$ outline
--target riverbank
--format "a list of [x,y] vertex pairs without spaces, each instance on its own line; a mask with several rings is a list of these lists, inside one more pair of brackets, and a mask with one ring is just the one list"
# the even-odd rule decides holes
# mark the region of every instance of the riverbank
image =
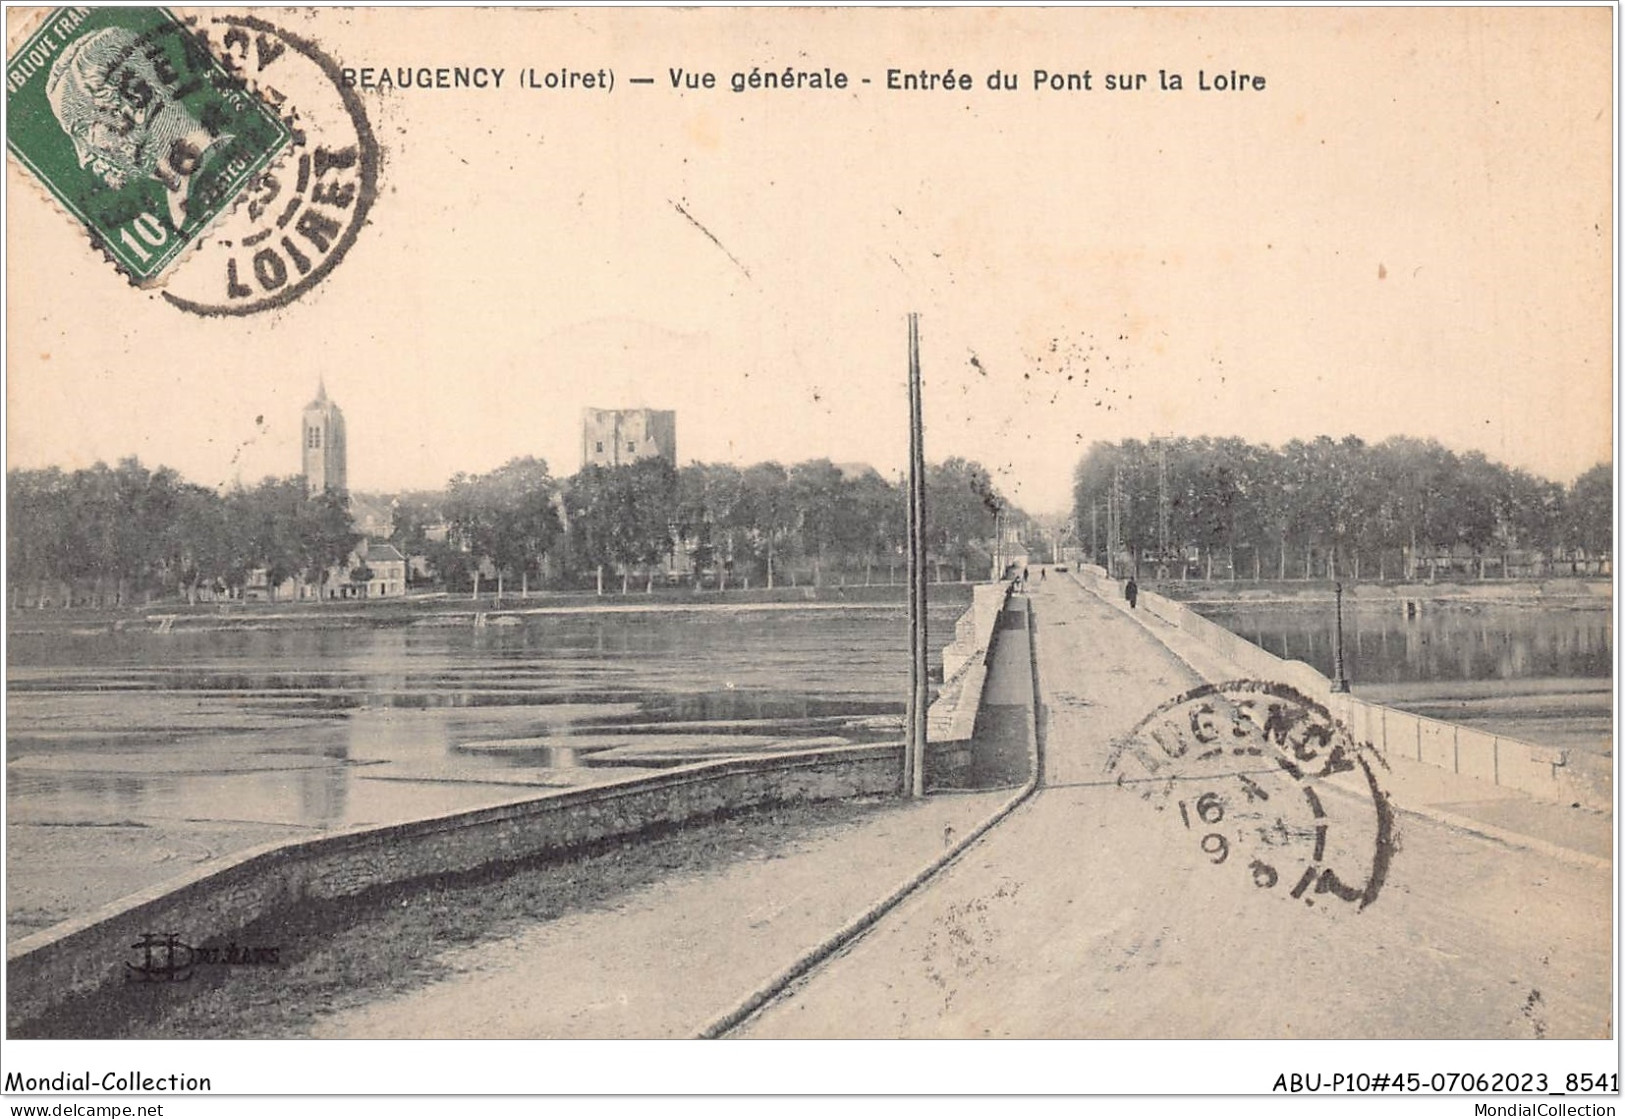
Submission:
[[[1481,603],[1562,605],[1580,609],[1610,609],[1614,590],[1610,580],[1582,579],[1555,579],[1542,581],[1496,580],[1424,583],[1347,581],[1343,585],[1344,602],[1361,606],[1383,604],[1398,609],[1406,601],[1425,604]],[[1142,587],[1191,606],[1240,603],[1261,604],[1316,604],[1334,601],[1336,584],[1327,580],[1202,581],[1143,580]]]
[[[533,592],[526,596],[511,590],[499,597],[492,590],[479,594],[435,592],[379,599],[199,602],[162,601],[123,607],[13,609],[7,627],[9,635],[96,634],[146,631],[165,634],[180,630],[203,629],[340,628],[349,626],[472,625],[514,625],[525,617],[567,614],[618,614],[835,609],[900,610],[906,608],[906,587],[900,584],[856,584],[696,591],[690,587],[657,587],[651,592],[593,594],[589,592]],[[928,598],[933,606],[966,606],[971,600],[975,583],[946,582],[928,584]]]

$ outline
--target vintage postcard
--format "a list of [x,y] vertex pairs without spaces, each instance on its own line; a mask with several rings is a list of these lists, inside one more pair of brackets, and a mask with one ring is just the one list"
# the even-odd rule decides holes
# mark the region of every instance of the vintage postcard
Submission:
[[[236,1094],[718,1092],[1242,1094],[1289,1099],[1617,1094],[1613,567],[1616,14],[1614,8],[6,8],[5,1005],[7,1098],[133,1096],[212,1106]],[[896,1062],[898,1040],[1024,1044],[924,1049],[925,1063]],[[290,1038],[321,1042],[300,1069],[266,1056]]]

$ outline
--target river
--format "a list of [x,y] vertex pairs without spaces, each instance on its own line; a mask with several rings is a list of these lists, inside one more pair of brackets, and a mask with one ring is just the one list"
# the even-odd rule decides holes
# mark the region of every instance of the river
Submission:
[[[1612,754],[1612,618],[1609,601],[1497,601],[1427,600],[1416,615],[1407,614],[1395,599],[1372,602],[1349,599],[1344,607],[1344,666],[1355,695],[1423,715],[1547,745],[1573,747],[1606,756]],[[1304,661],[1329,677],[1333,675],[1335,619],[1332,602],[1197,602],[1191,608],[1276,655]]]
[[[906,616],[898,603],[825,603],[567,610],[487,616],[426,612],[418,616],[247,608],[223,617],[187,613],[168,628],[137,615],[116,626],[27,614],[15,616],[8,638],[8,927],[22,936],[227,854],[263,843],[501,803],[563,787],[606,782],[706,757],[900,738],[908,677]],[[936,662],[970,596],[968,587],[932,587],[931,642]]]

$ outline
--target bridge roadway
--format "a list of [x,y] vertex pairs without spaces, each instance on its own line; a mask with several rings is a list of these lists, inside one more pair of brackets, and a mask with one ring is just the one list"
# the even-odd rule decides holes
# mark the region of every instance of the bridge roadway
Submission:
[[[1044,728],[1043,785],[1033,798],[859,940],[770,1003],[731,1036],[759,1038],[1600,1038],[1609,1035],[1611,878],[1597,861],[1509,845],[1414,812],[1397,789],[1399,844],[1381,894],[1364,910],[1328,897],[1259,889],[1238,865],[1214,865],[1172,811],[1159,812],[1107,770],[1110,745],[1158,705],[1200,682],[1196,673],[1123,608],[1056,574],[1031,583]],[[1191,656],[1212,676],[1223,662]]]
[[[1161,813],[1107,769],[1110,744],[1158,705],[1208,677],[1231,678],[1235,669],[1167,627],[1054,573],[1030,584],[1045,735],[1042,788],[844,951],[817,967],[727,1036],[810,1038],[1604,1038],[1609,1014],[1611,913],[1607,834],[1576,837],[1568,811],[1519,798],[1475,810],[1454,778],[1434,772],[1380,772],[1399,811],[1400,845],[1379,898],[1364,909],[1313,893],[1293,901],[1285,881],[1265,892],[1252,884],[1241,856],[1214,866],[1168,804]],[[935,858],[950,834],[966,835],[1010,796],[1006,790],[895,802],[839,829],[789,839],[778,848],[706,873],[675,875],[602,908],[566,914],[495,942],[445,949],[442,980],[394,995],[365,993],[318,1016],[316,1037],[680,1038],[699,1030]],[[1005,630],[993,654],[983,729],[1010,739],[1033,695],[1024,630]],[[1327,812],[1359,808],[1358,799],[1327,791]],[[1450,812],[1415,815],[1443,800]]]

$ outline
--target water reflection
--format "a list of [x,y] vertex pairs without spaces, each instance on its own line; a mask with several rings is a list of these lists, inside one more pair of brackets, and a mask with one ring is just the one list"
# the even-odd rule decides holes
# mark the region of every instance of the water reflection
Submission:
[[[176,627],[172,632],[16,632],[10,640],[7,756],[13,782],[8,820],[106,823],[116,818],[210,819],[320,828],[379,822],[526,795],[536,788],[597,781],[708,756],[898,737],[907,684],[906,619],[900,607],[875,609],[542,615],[504,626],[434,624],[308,629]],[[944,596],[931,611],[936,660],[963,605]]]
[[[1344,607],[1344,668],[1351,681],[1368,684],[1551,678],[1609,678],[1612,671],[1611,615],[1606,611],[1450,603],[1429,607],[1416,617],[1403,617],[1396,608]],[[1192,604],[1199,612],[1278,656],[1305,661],[1329,677],[1333,671],[1334,609],[1329,602],[1303,605],[1263,604]]]

